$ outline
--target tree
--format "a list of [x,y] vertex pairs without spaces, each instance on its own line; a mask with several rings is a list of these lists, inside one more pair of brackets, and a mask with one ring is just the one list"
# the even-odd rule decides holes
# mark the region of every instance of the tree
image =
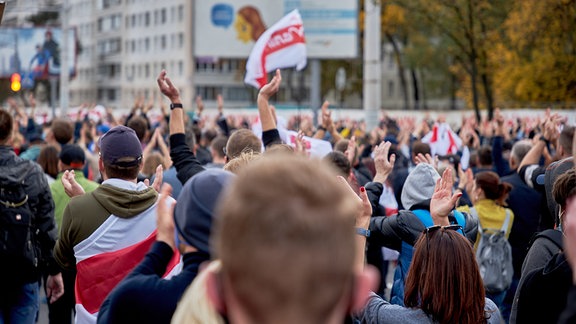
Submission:
[[562,105],[573,105],[576,101],[576,39],[575,35],[576,25],[576,0],[556,0],[524,1],[516,0],[514,5],[504,24],[503,42],[497,45],[492,52],[490,59],[497,67],[497,72],[495,76],[495,85],[499,96],[506,102],[515,102],[522,105],[544,103]]

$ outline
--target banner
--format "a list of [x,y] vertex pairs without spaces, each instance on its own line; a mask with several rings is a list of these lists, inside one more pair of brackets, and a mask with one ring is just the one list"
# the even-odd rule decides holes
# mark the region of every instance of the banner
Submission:
[[267,83],[267,73],[281,68],[294,67],[298,70],[302,70],[307,65],[306,40],[305,42],[303,22],[297,9],[295,9],[271,27],[266,30],[259,38],[253,48],[246,64],[246,74],[244,82],[259,89]]
[[349,58],[357,57],[359,48],[358,29],[358,0],[353,0],[204,0],[195,2],[194,11],[194,54],[196,58],[238,58],[243,59],[248,56],[254,44],[266,29],[281,18],[295,9],[299,10],[306,32],[307,52],[308,58],[328,59]]

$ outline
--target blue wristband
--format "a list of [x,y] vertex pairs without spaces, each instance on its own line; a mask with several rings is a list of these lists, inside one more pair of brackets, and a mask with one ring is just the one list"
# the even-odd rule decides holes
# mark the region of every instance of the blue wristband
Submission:
[[356,234],[367,237],[370,237],[370,230],[362,228],[356,227]]

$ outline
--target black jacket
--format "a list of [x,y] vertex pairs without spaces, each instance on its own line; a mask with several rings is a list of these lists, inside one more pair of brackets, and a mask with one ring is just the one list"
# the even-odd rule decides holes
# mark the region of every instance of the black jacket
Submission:
[[[415,214],[409,210],[401,210],[398,214],[390,216],[384,216],[372,217],[370,223],[369,227],[371,234],[368,240],[369,244],[380,246],[384,246],[400,252],[402,241],[406,242],[411,245],[414,245],[420,235],[424,230],[425,226]],[[475,217],[467,213],[463,213],[466,220],[466,224],[463,230],[466,236],[473,244],[476,241],[478,221]],[[378,202],[379,198],[382,193],[382,184],[371,182],[365,186],[374,211],[379,209]],[[420,204],[414,205],[412,209],[429,209],[429,201],[425,201]]]
[[40,265],[38,269],[38,273],[33,276],[26,278],[22,278],[22,274],[17,269],[3,264],[0,268],[0,277],[15,284],[26,282],[33,282],[39,280],[40,271],[45,271],[53,275],[58,273],[59,269],[55,262],[52,252],[57,238],[57,229],[54,218],[54,203],[52,198],[50,189],[43,171],[39,165],[34,162],[20,158],[16,155],[11,147],[5,146],[0,146],[0,177],[17,182],[21,182],[24,178],[24,190],[28,196],[28,203],[33,215],[33,225],[37,234],[33,242],[38,246],[41,253]]

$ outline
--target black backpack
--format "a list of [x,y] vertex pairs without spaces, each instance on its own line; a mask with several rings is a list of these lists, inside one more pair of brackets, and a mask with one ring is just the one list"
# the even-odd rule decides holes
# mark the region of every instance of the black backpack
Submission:
[[[522,285],[518,287],[516,323],[556,323],[560,316],[566,305],[567,295],[572,283],[572,270],[562,251],[552,256],[545,266],[531,270],[525,276],[522,281]],[[556,230],[549,229],[537,234],[533,240],[534,241],[539,237],[543,237],[551,241],[561,249],[563,248],[562,239],[562,233]]]
[[34,216],[29,205],[28,196],[24,190],[25,178],[18,180],[11,178],[6,178],[2,177],[0,180],[0,263],[20,278],[26,280],[32,279],[38,275],[39,271],[40,251],[39,246],[36,242],[37,231],[34,225]]

